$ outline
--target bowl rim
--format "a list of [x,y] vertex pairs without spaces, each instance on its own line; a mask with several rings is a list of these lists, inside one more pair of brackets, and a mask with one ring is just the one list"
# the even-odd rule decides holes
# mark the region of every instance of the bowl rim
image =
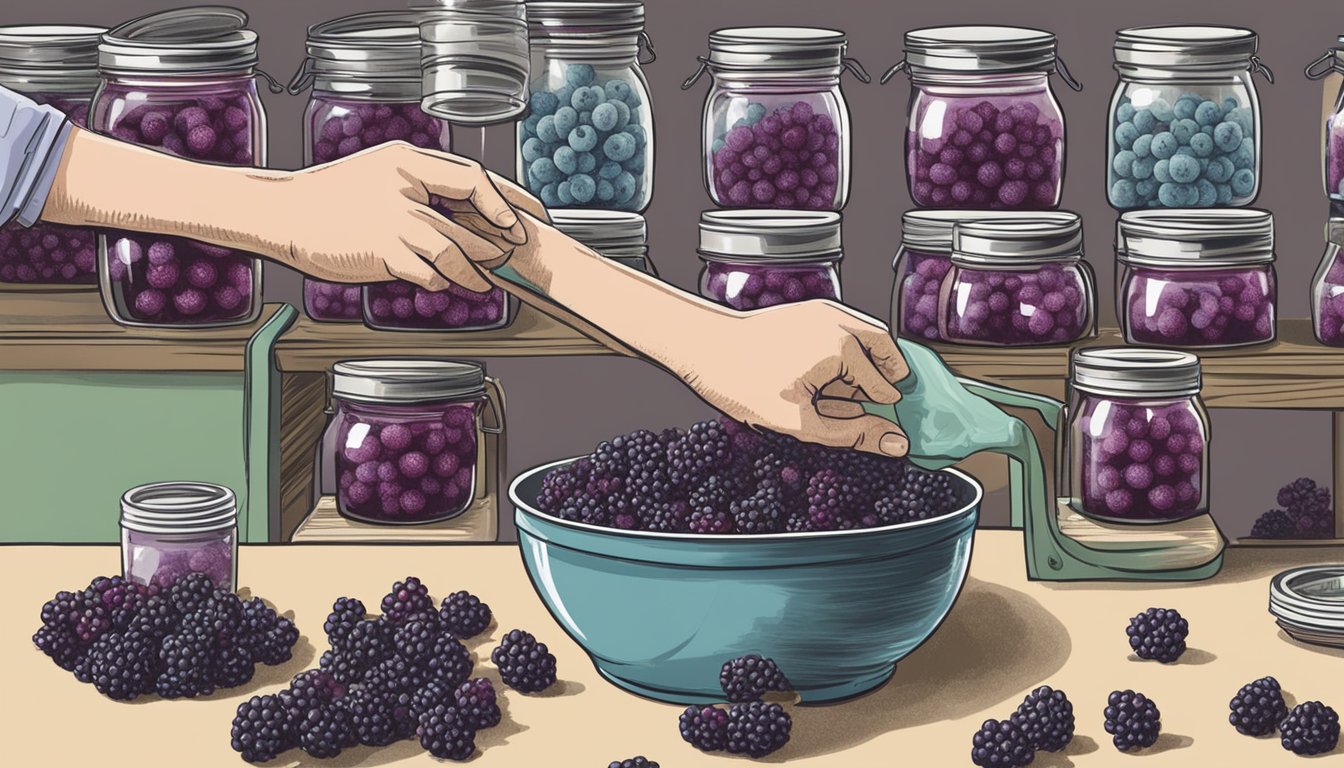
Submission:
[[808,531],[759,534],[709,534],[629,530],[565,520],[538,510],[532,502],[523,502],[518,493],[519,485],[537,475],[585,458],[586,454],[557,460],[528,469],[518,474],[509,485],[508,495],[516,514],[536,518],[551,524],[578,531],[621,538],[634,538],[658,541],[741,542],[780,541],[826,539],[870,535],[929,527],[962,517],[978,509],[984,497],[984,487],[972,476],[958,469],[951,467],[933,471],[948,473],[969,484],[974,492],[972,499],[954,511],[924,520],[906,522],[883,526],[834,531]]

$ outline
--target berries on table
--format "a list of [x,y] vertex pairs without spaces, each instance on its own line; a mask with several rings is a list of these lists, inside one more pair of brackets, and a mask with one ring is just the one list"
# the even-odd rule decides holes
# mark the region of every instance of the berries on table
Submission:
[[498,668],[505,684],[522,693],[535,693],[546,689],[556,682],[556,660],[544,643],[539,643],[532,634],[515,628],[504,636],[499,645],[492,651],[491,660]]
[[729,709],[728,717],[726,750],[734,754],[746,754],[754,759],[776,752],[789,741],[792,721],[781,705],[759,701],[735,704]]
[[1254,736],[1263,736],[1273,733],[1288,714],[1288,710],[1278,681],[1273,676],[1267,676],[1243,685],[1229,703],[1230,712],[1229,721],[1239,733]]
[[1176,661],[1186,650],[1186,640],[1189,634],[1189,623],[1176,609],[1171,609],[1151,607],[1131,619],[1126,631],[1130,646],[1139,658],[1168,663]]
[[973,736],[972,742],[971,759],[974,764],[983,768],[1017,768],[1030,764],[1034,758],[1034,749],[1027,734],[1022,727],[1011,719],[1004,720],[988,719],[983,722],[980,728]]
[[298,746],[311,757],[322,759],[337,757],[344,748],[356,745],[349,712],[343,707],[328,703],[309,710],[297,724]]
[[334,602],[323,628],[329,642],[335,645],[340,645],[350,633],[366,616],[366,609],[362,602],[357,599],[345,597],[338,597]]
[[747,702],[758,699],[768,691],[791,691],[791,685],[783,673],[772,659],[762,657],[756,654],[751,654],[730,660],[722,665],[719,680],[728,702]]
[[1047,686],[1040,686],[1027,695],[1011,718],[1012,722],[1021,728],[1032,750],[1041,750],[1055,752],[1065,748],[1072,740],[1075,728],[1075,718],[1072,705],[1064,692]]
[[497,694],[491,682],[484,678],[475,678],[462,683],[453,694],[453,703],[460,717],[469,727],[479,730],[495,727],[502,721],[502,714],[497,702]]
[[456,709],[451,706],[440,704],[420,715],[416,733],[422,746],[432,755],[439,758],[460,761],[466,760],[476,751],[475,730],[462,721]]
[[458,591],[444,598],[440,611],[441,617],[450,630],[460,639],[469,639],[485,631],[492,621],[492,614],[489,606],[467,591]]
[[384,596],[381,602],[382,615],[392,625],[398,627],[408,621],[412,614],[423,612],[434,612],[434,606],[427,589],[418,578],[412,576],[394,584],[391,592]]
[[610,762],[608,768],[661,768],[658,762],[649,760],[643,756],[636,756],[636,757]]
[[277,695],[252,696],[238,705],[232,724],[231,737],[231,746],[247,762],[265,762],[275,758],[278,754],[298,745],[287,729],[284,707]]
[[1113,744],[1120,752],[1151,747],[1157,740],[1161,729],[1160,712],[1155,703],[1143,694],[1128,690],[1117,690],[1110,693],[1104,713],[1104,727],[1106,732],[1112,735]]
[[706,752],[720,751],[727,748],[729,715],[727,711],[717,707],[691,705],[681,714],[679,720],[679,729],[683,739],[699,750]]
[[1280,724],[1281,743],[1284,748],[1299,755],[1315,755],[1330,752],[1338,745],[1341,730],[1339,716],[1334,709],[1317,701],[1309,701],[1295,706]]

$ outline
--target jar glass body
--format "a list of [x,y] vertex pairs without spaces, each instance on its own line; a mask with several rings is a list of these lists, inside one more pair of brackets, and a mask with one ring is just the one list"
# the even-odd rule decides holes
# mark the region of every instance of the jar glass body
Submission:
[[912,81],[906,139],[907,181],[912,200],[919,207],[972,209],[1049,210],[1059,206],[1065,162],[1064,114],[1055,98],[1046,73],[976,74],[961,78],[941,74],[939,83]]
[[1146,79],[1122,74],[1111,101],[1108,125],[1107,181],[1108,199],[1113,208],[1122,211],[1144,208],[1225,207],[1247,206],[1257,197],[1260,183],[1260,111],[1256,89],[1248,70],[1219,77],[1180,80],[1168,79]]
[[[249,323],[260,314],[260,260],[254,254],[180,237],[108,229],[99,235],[100,282],[107,308],[117,322],[130,325],[209,326]],[[120,140],[198,161],[237,166],[265,166],[265,118],[252,76],[222,78],[105,78],[94,97],[89,127]],[[128,181],[127,194],[134,194],[134,181]]]
[[225,589],[233,589],[236,582],[237,540],[236,525],[212,531],[169,533],[148,533],[123,527],[121,535],[123,575],[133,582],[165,589],[180,578],[190,573],[202,573],[210,577],[216,586]]
[[[350,95],[315,89],[308,102],[304,116],[304,140],[305,166],[329,162],[389,141],[402,140],[418,147],[447,151],[451,150],[451,133],[448,121],[425,113],[420,109],[419,84],[416,80],[411,91],[399,98],[371,96],[363,93],[357,98]],[[361,321],[360,286],[329,282],[305,277],[304,282],[304,307],[310,318],[321,321]]]
[[705,149],[705,184],[715,205],[726,207],[840,211],[847,202],[850,168],[850,137],[848,109],[840,88],[839,76],[753,79],[741,74],[716,73],[704,106],[703,145]]
[[1112,397],[1073,390],[1064,453],[1070,463],[1066,474],[1069,485],[1066,493],[1074,510],[1098,520],[1135,523],[1168,522],[1208,512],[1208,417],[1198,397]]
[[375,523],[404,524],[428,523],[454,518],[469,508],[476,495],[479,416],[484,397],[470,399],[416,403],[370,404],[336,398],[336,454],[334,464],[337,477],[337,507],[344,517]]
[[481,330],[502,327],[511,322],[512,304],[505,292],[497,287],[483,293],[478,293],[456,285],[440,291],[431,291],[405,281],[397,281],[366,284],[362,290],[362,313],[365,324],[372,328],[386,330],[453,331]]
[[1275,338],[1276,279],[1273,264],[1265,264],[1199,269],[1169,269],[1133,264],[1121,264],[1117,301],[1123,335],[1127,343],[1175,347],[1230,347],[1268,342]]
[[633,56],[588,56],[533,42],[528,117],[518,122],[517,179],[549,208],[580,208],[641,212],[649,206],[653,192],[654,126],[648,85],[637,59]]
[[1315,276],[1311,292],[1313,323],[1316,337],[1323,344],[1336,347],[1344,347],[1344,259],[1339,246],[1332,243],[1327,248],[1321,264]]
[[724,261],[717,258],[705,261],[700,276],[700,295],[719,303],[743,311],[814,299],[840,300],[840,285],[837,259],[809,261],[770,262],[760,261]]
[[1087,263],[1080,260],[1072,262],[1033,264],[1012,267],[980,265],[973,266],[954,264],[944,280],[940,300],[940,334],[945,341],[968,344],[1004,346],[1028,346],[1070,343],[1090,335],[1093,329],[1095,311],[1094,281]]
[[926,342],[942,341],[939,325],[939,297],[943,280],[952,267],[950,253],[903,245],[897,257],[892,299],[891,321],[899,336]]

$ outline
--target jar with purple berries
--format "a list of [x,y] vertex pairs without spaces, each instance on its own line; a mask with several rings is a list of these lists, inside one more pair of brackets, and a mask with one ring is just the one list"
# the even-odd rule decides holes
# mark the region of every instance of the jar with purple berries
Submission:
[[1344,246],[1344,211],[1335,210],[1326,228],[1327,247],[1314,278],[1311,291],[1311,301],[1314,331],[1317,339],[1323,344],[1334,347],[1344,347],[1344,255],[1341,251]]
[[361,360],[336,363],[333,370],[334,417],[338,512],[348,518],[380,524],[420,524],[450,519],[463,513],[476,498],[480,412],[486,400],[484,368],[474,363],[439,360]]
[[191,573],[204,573],[219,587],[231,590],[237,582],[237,503],[233,491],[224,486],[194,482],[166,482],[145,485],[130,489],[122,496],[120,521],[123,576],[133,582],[165,589],[180,578]]
[[735,309],[745,311],[813,299],[840,300],[839,264],[842,257],[839,213],[780,210],[719,210],[702,212],[699,225],[699,254],[704,264],[700,275],[699,290],[702,296]]
[[641,65],[654,61],[653,46],[644,28],[644,6],[640,0],[528,1],[526,4],[531,53],[528,116],[518,123],[517,179],[549,208],[592,208],[637,212],[647,209],[653,193],[654,127],[650,93]]
[[[390,11],[361,13],[316,24],[308,29],[305,60],[289,85],[289,92],[296,95],[311,86],[312,90],[304,115],[304,165],[325,163],[389,141],[402,140],[418,147],[448,151],[452,143],[449,122],[421,110],[421,46],[417,17],[409,12]],[[319,321],[361,321],[361,286],[304,278],[304,306],[308,316]]]
[[[1344,83],[1336,95],[1333,108],[1325,119],[1323,153],[1323,178],[1327,196],[1333,200],[1344,200]],[[1309,79],[1316,80],[1335,75],[1344,74],[1344,35],[1337,38],[1337,45],[1306,67],[1305,73]]]
[[939,307],[940,333],[944,341],[959,344],[1005,346],[1033,346],[1071,343],[1095,334],[1095,280],[1089,265],[1082,258],[1082,224],[1077,214],[1062,211],[1026,214],[1000,219],[972,219],[954,223],[950,270],[942,282]]
[[[53,106],[66,114],[72,124],[86,128],[90,97],[98,85],[97,52],[99,37],[106,30],[100,27],[61,25],[0,26],[0,85],[26,96],[36,102]],[[97,282],[96,234],[93,229],[41,222],[27,228],[13,220],[0,228],[0,284],[80,286],[94,286]]]
[[612,211],[575,209],[555,211],[552,215],[552,223],[555,228],[578,241],[608,259],[645,273],[657,276],[657,271],[648,257],[646,222],[640,214]]
[[714,203],[723,207],[839,211],[847,202],[850,178],[849,110],[841,88],[841,77],[847,69],[866,84],[870,79],[862,64],[846,56],[847,34],[838,30],[795,27],[751,27],[718,29],[709,35],[709,57],[700,57],[701,67],[682,86],[688,89],[707,71],[714,81],[704,103],[702,140],[706,186]]
[[1069,464],[1060,474],[1063,494],[1075,511],[1098,520],[1125,523],[1158,523],[1184,519],[1209,511],[1209,419],[1199,395],[1201,387],[1200,360],[1192,354],[1173,350],[1116,347],[1078,349],[1072,355],[1064,421],[1066,426],[1061,455]]
[[938,208],[1049,210],[1059,205],[1065,168],[1065,118],[1050,86],[1049,76],[1057,72],[1074,91],[1082,89],[1058,56],[1056,35],[1041,30],[996,26],[956,26],[913,30],[905,34],[905,58],[882,76],[883,84],[904,68],[912,84],[906,136],[906,177],[915,206]]
[[[90,128],[113,138],[198,161],[228,165],[264,167],[266,161],[265,118],[256,87],[257,35],[246,26],[246,15],[235,9],[213,6],[160,12],[127,22],[105,34],[99,46],[100,83],[91,108]],[[253,254],[182,237],[106,229],[98,238],[100,281],[104,303],[113,320],[124,325],[210,327],[251,323],[260,315],[260,259]]]
[[1127,343],[1186,348],[1237,347],[1274,340],[1276,291],[1273,217],[1268,211],[1248,209],[1129,211],[1120,216],[1117,232],[1117,305],[1122,332]]
[[1120,76],[1110,104],[1108,127],[1107,184],[1109,203],[1116,209],[1237,207],[1251,204],[1259,192],[1261,161],[1259,147],[1261,120],[1257,90],[1251,74],[1261,72],[1272,84],[1273,74],[1257,58],[1258,36],[1249,29],[1201,25],[1130,28],[1119,31],[1114,47],[1115,69]]

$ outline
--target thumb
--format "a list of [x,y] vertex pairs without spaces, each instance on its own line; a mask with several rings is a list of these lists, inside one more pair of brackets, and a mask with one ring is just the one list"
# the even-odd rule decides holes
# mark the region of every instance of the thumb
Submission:
[[830,418],[818,414],[818,421],[811,435],[800,435],[805,439],[810,437],[826,445],[851,448],[888,457],[900,457],[907,454],[909,446],[908,439],[899,426],[879,416],[868,414],[852,418]]
[[846,371],[853,383],[857,386],[874,402],[885,404],[896,403],[902,395],[895,387],[865,354],[863,349],[856,342],[853,346],[852,354],[848,354],[845,361]]

